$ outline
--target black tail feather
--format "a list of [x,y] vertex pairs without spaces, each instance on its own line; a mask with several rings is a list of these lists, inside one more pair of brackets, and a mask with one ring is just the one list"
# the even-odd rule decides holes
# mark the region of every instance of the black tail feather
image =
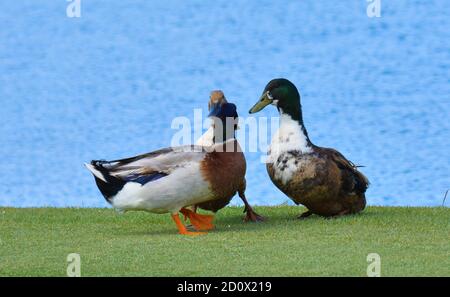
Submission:
[[98,187],[100,191],[105,198],[109,203],[112,203],[112,198],[122,189],[126,182],[116,177],[112,176],[109,172],[103,165],[108,162],[101,160],[94,160],[90,163],[96,169],[101,172],[106,181],[106,182],[99,178],[94,175],[95,180]]

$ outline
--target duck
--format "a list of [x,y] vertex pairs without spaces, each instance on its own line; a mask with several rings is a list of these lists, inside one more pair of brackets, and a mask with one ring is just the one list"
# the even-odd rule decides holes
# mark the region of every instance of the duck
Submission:
[[267,153],[266,169],[274,185],[296,203],[304,205],[308,210],[298,217],[304,219],[314,214],[325,217],[337,217],[361,212],[366,206],[365,193],[369,185],[367,177],[359,171],[358,167],[346,158],[338,151],[332,148],[319,147],[313,144],[304,125],[299,91],[292,82],[284,78],[278,78],[270,81],[266,86],[258,102],[249,110],[250,114],[257,113],[270,104],[276,107],[279,113],[279,129],[274,135]]
[[[245,195],[246,185],[246,181],[244,177],[243,186],[239,189],[238,194],[244,204],[244,213],[246,214],[244,218],[244,222],[261,222],[265,220],[265,218],[254,211],[250,204],[248,202]],[[214,212],[215,213],[229,204],[233,197],[231,196],[223,199],[217,199],[209,201],[194,205],[192,209],[195,213],[198,208],[205,210]],[[208,105],[208,110],[210,111],[216,108],[220,108],[228,103],[223,91],[221,90],[213,90],[210,94]],[[212,124],[206,132],[197,140],[196,145],[205,146],[211,146],[214,142],[214,125]],[[244,159],[245,162],[245,156]]]
[[[221,106],[229,102],[226,99],[223,91],[221,90],[214,90],[210,92],[210,95],[208,103],[208,112],[212,109],[217,106]],[[213,142],[214,132],[213,134],[214,128],[212,124],[211,124],[207,131],[197,140],[195,144],[197,145],[204,146],[209,146],[213,144]]]
[[[226,118],[238,118],[236,107],[233,103],[226,103],[221,105],[213,105],[209,117],[213,118],[214,124],[218,128],[214,130],[214,142],[209,146],[188,145],[165,148],[133,157],[111,161],[95,160],[84,164],[94,177],[97,186],[106,201],[119,211],[143,211],[160,214],[169,213],[176,225],[179,234],[192,236],[201,235],[214,228],[213,220],[215,216],[195,213],[189,207],[210,201],[230,199],[237,192],[242,193],[245,186],[245,171],[246,165],[244,156],[235,137],[235,125],[227,125]],[[180,213],[189,221],[195,230],[188,229],[180,218]]]

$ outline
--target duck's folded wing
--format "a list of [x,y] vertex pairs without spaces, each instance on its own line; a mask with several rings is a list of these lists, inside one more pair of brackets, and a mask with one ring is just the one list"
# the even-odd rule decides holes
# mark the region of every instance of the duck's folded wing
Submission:
[[206,153],[202,147],[192,146],[184,146],[182,147],[168,148],[141,155],[124,159],[109,161],[92,161],[92,165],[99,167],[110,175],[121,180],[138,182],[142,184],[158,179],[171,174],[175,170],[179,168],[184,167],[193,162],[201,162],[205,156]]
[[333,160],[342,171],[342,177],[344,185],[346,185],[347,191],[351,192],[355,191],[363,193],[365,192],[369,185],[369,181],[368,181],[367,177],[358,170],[357,166],[347,159],[339,152],[333,149],[328,149],[330,155]]

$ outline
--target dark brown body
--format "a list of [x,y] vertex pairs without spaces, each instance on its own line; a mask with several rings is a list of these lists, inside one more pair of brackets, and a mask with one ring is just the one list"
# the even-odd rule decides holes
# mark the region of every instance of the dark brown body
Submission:
[[208,153],[205,159],[202,163],[201,168],[202,172],[205,177],[211,184],[211,188],[216,199],[198,204],[197,207],[211,211],[216,212],[229,204],[229,203],[236,193],[244,195],[246,184],[245,178],[246,168],[246,163],[245,158],[237,141],[235,140],[228,148],[224,148],[222,152],[214,152]]
[[[365,196],[365,192],[368,186],[368,180],[363,174],[359,172],[355,166],[336,150],[332,149],[313,146],[313,151],[304,155],[297,151],[291,151],[283,153],[272,163],[267,163],[267,170],[274,184],[297,204],[302,204],[307,207],[310,212],[323,216],[335,216],[356,213],[364,209],[366,204]],[[293,161],[293,157],[297,168],[286,183],[279,177],[283,170],[290,170],[282,163],[286,164],[286,160]]]

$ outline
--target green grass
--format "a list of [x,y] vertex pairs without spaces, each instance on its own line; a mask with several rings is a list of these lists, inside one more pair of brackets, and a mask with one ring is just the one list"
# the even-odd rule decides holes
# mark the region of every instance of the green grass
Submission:
[[28,209],[0,208],[0,276],[66,276],[67,258],[68,253],[78,253],[81,257],[81,274],[85,276],[365,276],[368,264],[366,258],[369,253],[378,253],[381,257],[381,276],[450,276],[450,208],[417,208],[369,207],[362,214],[334,219],[325,219],[315,216],[302,221],[294,219],[303,209],[299,207],[281,206],[255,208],[258,212],[268,218],[267,222],[256,224],[242,222],[242,208],[229,207],[222,210],[216,215],[216,229],[205,236],[189,237],[178,235],[175,226],[169,215],[159,215],[140,212],[131,212],[121,215],[110,209],[64,209],[46,208]]

